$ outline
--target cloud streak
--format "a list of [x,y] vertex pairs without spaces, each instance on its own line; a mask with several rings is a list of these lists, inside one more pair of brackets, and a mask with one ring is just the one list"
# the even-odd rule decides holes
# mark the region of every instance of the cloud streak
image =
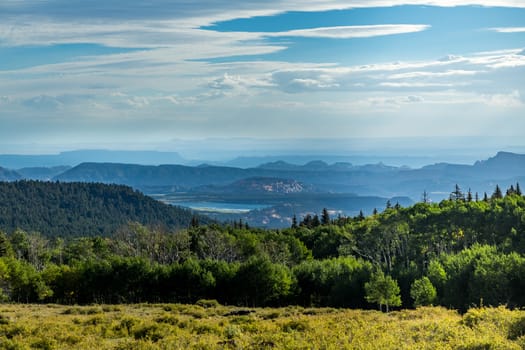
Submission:
[[[455,123],[465,112],[472,116],[470,125],[489,126],[491,131],[504,120],[523,115],[525,60],[524,49],[509,36],[504,48],[449,49],[447,41],[439,37],[444,30],[438,20],[425,24],[426,19],[390,16],[362,18],[354,25],[330,26],[330,18],[317,21],[298,21],[272,30],[264,27],[238,25],[245,30],[222,31],[211,25],[224,20],[272,15],[293,11],[297,13],[368,7],[385,7],[405,4],[449,7],[467,5],[525,7],[525,1],[507,0],[468,1],[318,0],[233,1],[219,0],[179,1],[164,0],[136,1],[26,0],[22,1],[0,1],[0,48],[15,48],[23,53],[26,46],[46,46],[47,50],[69,50],[68,44],[90,44],[124,49],[120,53],[79,55],[61,59],[59,51],[57,60],[34,59],[25,69],[0,69],[0,138],[14,139],[16,124],[28,140],[37,139],[40,129],[82,140],[102,138],[138,139],[144,136],[152,140],[177,137],[226,136],[258,136],[283,137],[384,135],[391,133],[449,133],[447,126]],[[491,22],[475,32],[487,35],[486,28],[499,33],[519,33],[524,28]],[[441,45],[434,59],[430,58],[434,53],[424,41],[428,38],[440,39],[427,44]],[[518,121],[506,131],[518,133],[523,122]],[[352,56],[360,50],[370,53],[356,59]],[[409,42],[395,36],[411,33]],[[387,9],[384,14],[399,14],[399,9]],[[294,38],[334,39],[330,40],[298,40]],[[322,47],[307,46],[312,44],[328,43]],[[383,37],[375,40],[354,40],[374,37]],[[315,56],[324,48],[328,54]],[[324,13],[309,17],[319,19]],[[387,50],[395,54],[382,56]],[[469,9],[459,9],[455,15]],[[437,9],[440,14],[449,10]]]
[[376,25],[346,26],[324,27],[306,29],[300,29],[274,33],[261,33],[261,36],[272,37],[295,37],[318,38],[344,39],[361,38],[365,38],[378,36],[393,35],[419,32],[430,28],[430,25],[419,25],[389,24],[387,25]]
[[490,28],[491,31],[494,31],[500,33],[521,33],[525,32],[525,27],[502,27],[498,28]]

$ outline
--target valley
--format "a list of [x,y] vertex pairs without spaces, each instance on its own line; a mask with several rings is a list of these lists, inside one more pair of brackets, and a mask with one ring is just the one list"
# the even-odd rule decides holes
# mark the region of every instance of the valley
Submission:
[[[175,164],[147,165],[156,161],[179,159],[172,153],[134,152],[72,152],[52,158],[0,156],[11,164],[38,164],[51,166],[14,169],[0,169],[0,179],[11,181],[26,179],[66,182],[91,182],[127,185],[165,203],[190,208],[217,221],[242,221],[254,227],[280,228],[289,227],[294,216],[300,219],[309,214],[318,215],[326,208],[332,216],[356,216],[361,212],[366,215],[383,210],[388,204],[406,206],[421,201],[425,193],[425,200],[438,202],[449,197],[456,184],[473,197],[483,198],[484,193],[491,194],[496,184],[506,187],[519,182],[525,183],[525,155],[499,151],[495,156],[485,160],[480,160],[471,165],[463,164],[437,163],[415,168],[390,166],[382,163],[357,165],[345,162],[328,163],[318,160],[300,164],[294,164],[279,160],[247,168],[203,164],[192,166]],[[97,155],[107,160],[126,161],[152,158],[144,164],[134,164],[114,162],[85,162],[72,166],[53,166],[58,159],[69,159],[66,155],[78,157],[73,159],[92,159]]]

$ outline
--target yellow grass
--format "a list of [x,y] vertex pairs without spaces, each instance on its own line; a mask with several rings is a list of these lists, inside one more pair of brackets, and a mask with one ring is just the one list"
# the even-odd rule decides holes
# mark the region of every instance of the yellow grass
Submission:
[[254,309],[219,306],[203,307],[195,305],[162,304],[73,306],[45,305],[17,305],[5,304],[0,306],[0,349],[340,349],[525,349],[525,312],[508,310],[502,307],[473,309],[464,315],[442,308],[425,308],[393,312],[386,314],[375,311],[293,307],[281,308],[260,308]]

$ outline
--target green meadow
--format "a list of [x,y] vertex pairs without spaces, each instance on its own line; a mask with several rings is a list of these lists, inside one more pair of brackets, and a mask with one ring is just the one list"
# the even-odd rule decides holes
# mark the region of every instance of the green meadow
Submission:
[[462,315],[455,311],[439,307],[428,307],[384,313],[373,310],[357,310],[326,308],[305,308],[292,306],[284,308],[243,308],[223,306],[214,301],[202,300],[195,305],[175,304],[142,304],[74,306],[24,304],[5,304],[0,307],[0,349],[7,349],[348,349],[520,349],[525,347],[525,312],[517,310],[512,311],[503,307],[471,309]]

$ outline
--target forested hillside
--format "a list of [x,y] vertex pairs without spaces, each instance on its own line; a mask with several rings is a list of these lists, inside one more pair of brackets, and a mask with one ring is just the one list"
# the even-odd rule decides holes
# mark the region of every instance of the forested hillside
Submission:
[[90,236],[98,235],[105,236],[112,234],[120,227],[130,222],[138,222],[145,225],[156,226],[168,229],[187,228],[191,222],[193,213],[189,210],[171,206],[161,203],[126,186],[88,183],[69,183],[25,181],[0,182],[0,229],[10,232],[18,228],[29,231],[35,231],[49,237]]
[[[61,303],[180,302],[194,302],[199,299],[216,299],[221,303],[252,306],[274,305],[335,306],[367,308],[381,306],[386,309],[397,306],[408,307],[431,304],[466,310],[473,305],[507,305],[511,307],[525,307],[525,200],[517,184],[504,191],[498,187],[491,195],[477,198],[468,192],[464,194],[458,186],[450,195],[450,199],[437,203],[422,202],[407,208],[389,205],[383,212],[365,216],[331,218],[325,209],[320,217],[310,216],[296,220],[290,228],[283,230],[251,229],[241,222],[224,225],[199,226],[196,222],[188,229],[173,233],[138,224],[128,224],[117,229],[108,237],[84,237],[50,240],[40,235],[19,230],[0,237],[0,269],[4,299],[16,301],[40,301]],[[13,183],[14,188],[24,183]]]

